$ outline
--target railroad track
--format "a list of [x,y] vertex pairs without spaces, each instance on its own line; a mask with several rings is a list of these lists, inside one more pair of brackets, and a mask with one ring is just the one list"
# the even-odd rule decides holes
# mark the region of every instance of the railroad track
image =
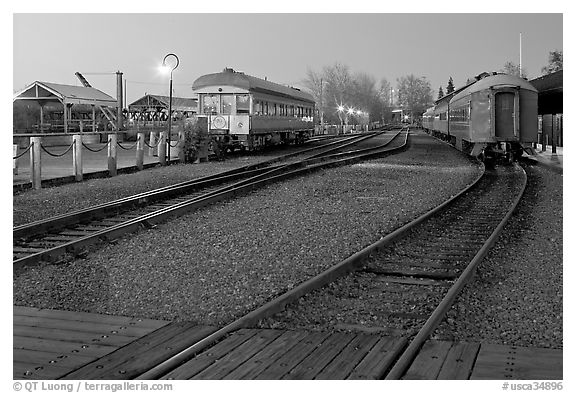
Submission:
[[[354,144],[374,138],[383,133],[374,133],[359,135],[329,143],[323,146],[305,150],[261,163],[240,168],[216,175],[181,183],[45,220],[23,225],[13,228],[13,267],[18,268],[42,261],[57,262],[64,259],[66,254],[81,257],[87,253],[87,247],[101,241],[108,241],[142,228],[150,228],[167,219],[270,183],[325,167],[350,163],[368,157],[376,156],[404,146],[397,142],[400,134],[409,134],[401,130],[391,135],[386,134],[384,143],[360,150],[350,150]],[[387,146],[395,143],[399,146],[393,147]],[[341,149],[349,149],[345,153]],[[280,165],[273,165],[283,161]]]
[[495,241],[520,200],[526,185],[526,175],[519,165],[485,171],[474,183],[446,202],[336,265],[203,339],[141,375],[136,379],[167,379],[194,356],[240,328],[254,326],[260,321],[281,311],[288,305],[304,295],[331,283],[337,284],[338,278],[370,281],[382,295],[374,304],[367,305],[385,317],[387,328],[411,326],[407,333],[411,336],[411,342],[386,375],[386,379],[400,379],[409,366],[423,344],[440,322],[466,283],[471,280],[478,265]]

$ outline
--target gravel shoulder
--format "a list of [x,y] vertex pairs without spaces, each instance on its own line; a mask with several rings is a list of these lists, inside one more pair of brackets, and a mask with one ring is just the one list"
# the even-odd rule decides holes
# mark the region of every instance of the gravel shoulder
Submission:
[[[411,147],[404,153],[354,165],[320,171],[311,175],[268,186],[244,196],[174,219],[152,230],[142,231],[94,249],[85,259],[76,259],[63,264],[32,267],[13,278],[13,304],[49,308],[104,313],[172,320],[189,320],[204,324],[223,325],[317,274],[377,240],[398,227],[449,198],[477,176],[479,169],[465,157],[455,153],[448,147],[424,135],[416,135],[411,138]],[[118,185],[119,192],[134,193],[141,182],[151,181],[142,173],[143,179],[127,178]],[[61,191],[44,195],[46,205],[63,205]],[[92,193],[108,192],[112,189],[107,182],[100,187],[93,186]],[[166,168],[166,176],[173,170],[181,168]]]

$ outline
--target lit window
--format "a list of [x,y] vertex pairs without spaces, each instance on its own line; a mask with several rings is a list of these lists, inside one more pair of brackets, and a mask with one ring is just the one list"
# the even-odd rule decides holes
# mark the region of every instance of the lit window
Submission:
[[208,94],[203,96],[203,113],[206,114],[217,114],[218,109],[219,105],[219,96],[217,95],[212,95]]
[[249,95],[247,94],[236,95],[236,113],[240,114],[242,113],[247,114],[245,113],[250,113],[250,104]]
[[221,114],[231,114],[232,112],[233,96],[230,94],[223,95],[221,97]]

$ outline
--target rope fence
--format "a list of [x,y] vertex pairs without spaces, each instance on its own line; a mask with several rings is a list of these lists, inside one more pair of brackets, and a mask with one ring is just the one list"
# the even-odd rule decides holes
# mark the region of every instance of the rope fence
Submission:
[[13,159],[17,159],[21,157],[33,147],[34,143],[30,143],[26,149],[21,153],[13,157]]
[[61,157],[63,156],[71,150],[74,145],[74,143],[71,143],[69,147],[62,153],[58,154],[49,152],[41,143],[40,145],[41,149],[49,155],[55,157]]
[[136,142],[132,145],[130,147],[126,147],[122,146],[120,142],[116,142],[118,146],[124,150],[130,150],[136,147],[138,142]]
[[82,146],[86,148],[88,150],[95,153],[99,152],[103,150],[108,147],[108,146],[110,142],[109,140],[102,148],[98,149],[93,149],[91,148],[83,142],[82,141]]
[[[150,143],[146,141],[146,136],[143,132],[138,134],[136,142],[123,144],[116,140],[117,136],[112,134],[106,143],[99,144],[98,142],[90,143],[88,138],[88,144],[83,142],[83,134],[69,134],[72,138],[72,143],[68,145],[63,144],[59,146],[50,139],[43,136],[30,136],[28,145],[23,151],[19,151],[18,145],[14,142],[13,167],[13,174],[18,176],[18,164],[24,162],[17,160],[29,153],[30,157],[28,164],[30,168],[29,174],[33,189],[41,189],[44,176],[44,181],[54,176],[45,173],[61,174],[68,172],[66,166],[46,159],[42,152],[43,150],[48,156],[59,158],[68,154],[72,150],[72,164],[73,176],[76,181],[82,181],[84,176],[82,146],[92,153],[98,153],[108,148],[107,158],[102,157],[106,162],[102,167],[107,168],[110,176],[116,176],[118,168],[118,158],[116,148],[110,148],[118,144],[120,149],[127,151],[136,149],[134,156],[134,166],[141,171],[145,165],[145,156],[143,150],[138,148],[144,145],[152,149],[158,148],[158,153],[153,152],[160,165],[169,165],[172,157],[167,157],[166,141],[162,135],[156,140],[151,137]],[[185,145],[184,140],[179,137],[168,142],[169,147],[178,150],[178,159],[184,161],[185,157],[181,147]],[[47,161],[44,165],[46,169],[42,170],[42,161]],[[92,158],[89,165],[93,165]],[[152,151],[147,155],[152,156]],[[125,153],[122,158],[125,159]]]
[[158,139],[155,145],[150,145],[148,142],[144,141],[144,144],[148,147],[153,149],[154,148],[158,147],[161,141],[161,139]]

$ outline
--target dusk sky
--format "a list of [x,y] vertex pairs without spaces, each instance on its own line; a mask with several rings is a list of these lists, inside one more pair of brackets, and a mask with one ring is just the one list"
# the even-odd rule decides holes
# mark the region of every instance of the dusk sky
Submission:
[[[397,78],[411,74],[428,78],[436,97],[440,85],[445,89],[450,76],[456,87],[463,85],[468,77],[487,71],[499,71],[507,61],[520,62],[520,33],[522,33],[522,65],[530,78],[541,76],[541,67],[547,65],[549,52],[563,49],[563,13],[418,14],[402,13],[360,13],[318,13],[308,14],[280,13],[204,14],[185,13],[107,14],[77,13],[19,13],[15,10],[13,16],[13,90],[18,91],[36,80],[48,82],[79,85],[74,72],[82,72],[93,86],[115,97],[115,71],[122,71],[126,81],[127,101],[131,103],[146,93],[168,95],[168,76],[158,73],[158,67],[165,55],[172,52],[178,55],[181,64],[173,73],[174,96],[187,97],[192,94],[191,85],[196,78],[207,73],[219,72],[227,67],[279,83],[301,86],[308,70],[321,71],[323,67],[340,63],[349,67],[351,73],[364,72],[378,80],[385,78],[395,87]],[[110,7],[96,10],[115,11]]]

